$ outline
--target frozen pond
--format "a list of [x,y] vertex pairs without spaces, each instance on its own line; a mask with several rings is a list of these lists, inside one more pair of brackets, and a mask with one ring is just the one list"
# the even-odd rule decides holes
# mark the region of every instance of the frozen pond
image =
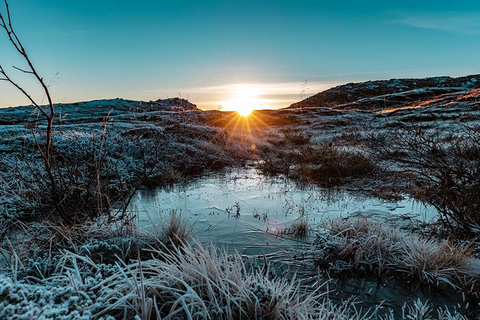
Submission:
[[183,218],[190,222],[193,229],[202,242],[209,242],[226,245],[230,249],[234,248],[241,252],[249,254],[259,254],[262,248],[283,246],[285,241],[296,241],[287,235],[281,236],[284,230],[289,228],[293,220],[303,217],[308,220],[309,226],[313,230],[328,218],[343,217],[360,213],[369,216],[376,216],[392,222],[413,218],[429,221],[435,217],[436,212],[432,207],[426,206],[411,199],[407,199],[396,202],[386,201],[378,198],[361,196],[358,192],[334,192],[314,186],[300,187],[290,180],[279,177],[265,177],[252,168],[231,171],[222,175],[203,177],[190,184],[169,189],[141,190],[132,201],[132,206],[137,210],[141,224],[145,225],[166,218],[171,209],[181,213]]
[[[203,177],[190,184],[182,186],[175,186],[171,189],[145,190],[139,192],[132,204],[138,212],[140,223],[146,225],[168,219],[169,212],[176,210],[190,223],[196,235],[205,245],[211,242],[231,250],[235,249],[248,256],[257,256],[261,262],[266,258],[281,273],[291,270],[307,281],[318,281],[322,284],[330,278],[324,274],[320,275],[313,263],[309,262],[308,255],[315,233],[327,219],[361,214],[366,216],[378,218],[387,223],[402,225],[414,219],[428,222],[436,218],[436,209],[408,198],[395,202],[364,196],[359,192],[351,191],[336,192],[313,186],[302,187],[291,181],[280,177],[265,177],[252,168],[247,168],[213,176]],[[329,283],[329,287],[332,291],[330,298],[340,300],[355,296],[362,302],[362,306],[368,309],[381,303],[396,310],[396,315],[400,316],[403,303],[415,301],[417,298],[432,301],[439,306],[453,306],[462,299],[434,290],[423,290],[399,280],[372,278],[353,278],[339,279]],[[300,239],[281,231],[289,228],[294,220],[300,217],[309,220],[310,238]]]

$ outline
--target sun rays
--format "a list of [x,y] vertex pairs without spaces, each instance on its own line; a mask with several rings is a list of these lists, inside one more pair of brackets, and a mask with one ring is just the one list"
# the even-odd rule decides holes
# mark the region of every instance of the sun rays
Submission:
[[262,130],[264,130],[269,127],[284,123],[285,119],[280,119],[276,113],[269,110],[252,110],[248,116],[243,116],[237,111],[225,111],[215,122],[214,124],[227,130],[232,134],[240,134],[246,138],[249,137],[253,138]]

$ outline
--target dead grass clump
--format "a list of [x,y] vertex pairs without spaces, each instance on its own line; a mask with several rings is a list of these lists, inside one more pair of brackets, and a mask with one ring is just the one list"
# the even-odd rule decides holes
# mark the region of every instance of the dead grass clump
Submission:
[[355,179],[369,178],[380,172],[380,169],[368,155],[359,151],[349,150],[343,150],[331,144],[307,145],[294,146],[292,145],[285,145],[283,140],[276,141],[273,146],[265,145],[258,149],[261,160],[258,165],[259,169],[264,173],[273,175],[282,174],[299,181],[304,182],[316,183],[326,187],[331,187],[345,184]]
[[285,145],[297,145],[295,146],[305,145],[309,144],[311,137],[311,136],[303,132],[296,130],[295,130],[290,127],[287,128],[283,130],[284,140]]
[[370,194],[381,199],[382,199],[395,202],[404,199],[404,196],[402,196],[402,190],[400,187],[386,186],[379,186],[370,192]]
[[124,271],[109,278],[96,287],[107,293],[102,299],[111,301],[111,305],[97,316],[105,313],[121,317],[132,318],[136,316],[146,319],[153,317],[168,319],[292,319],[308,318],[316,313],[321,305],[321,295],[315,292],[308,294],[303,291],[297,282],[284,279],[270,279],[264,274],[268,273],[254,267],[248,268],[241,256],[237,253],[230,255],[213,247],[206,249],[197,243],[166,253],[158,252],[161,258],[136,263],[124,267]]
[[446,240],[440,241],[416,237],[408,241],[404,241],[405,247],[405,253],[402,260],[405,272],[409,272],[411,276],[417,277],[428,283],[437,284],[442,282],[451,284],[452,286],[466,278],[478,277],[480,274],[480,266],[479,261],[475,261],[471,258],[472,252],[472,248],[465,245],[456,245]]
[[306,237],[308,235],[309,229],[308,219],[304,217],[300,217],[297,219],[292,221],[291,224],[287,230],[286,233],[295,237],[302,238]]
[[[379,171],[379,169],[366,154],[356,151],[352,151],[340,150],[339,148],[329,144],[325,144],[313,147],[307,147],[303,149],[298,153],[292,175],[301,177],[306,176],[306,171],[311,180],[325,186],[334,186],[343,184],[352,179],[369,177]],[[295,172],[296,168],[300,170]]]
[[168,248],[175,247],[180,247],[187,243],[192,238],[191,230],[186,221],[182,219],[182,216],[174,210],[172,210],[169,215],[169,219],[162,227],[162,231],[161,235],[162,239],[162,243],[166,245]]
[[267,145],[260,148],[259,149],[261,161],[257,163],[258,168],[265,174],[274,176],[280,174],[288,175],[290,171],[291,166],[295,163],[295,154],[290,150],[285,150],[281,148],[277,148]]
[[342,264],[342,269],[353,270],[361,270],[373,272],[380,274],[390,274],[395,273],[417,279],[426,284],[430,284],[439,286],[444,285],[460,288],[476,281],[480,271],[480,264],[478,259],[473,258],[471,248],[467,245],[457,244],[447,240],[426,239],[418,235],[408,233],[364,218],[356,219],[351,218],[344,220],[339,219],[331,222],[329,227],[330,237],[328,241],[333,242],[329,244],[330,250],[321,257],[335,267],[337,261],[343,261],[348,265]]

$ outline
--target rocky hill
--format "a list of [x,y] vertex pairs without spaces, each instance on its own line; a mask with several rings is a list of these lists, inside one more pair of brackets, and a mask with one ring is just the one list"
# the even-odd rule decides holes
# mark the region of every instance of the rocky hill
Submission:
[[450,97],[454,98],[461,94],[468,95],[471,91],[480,87],[480,75],[471,75],[462,77],[455,78],[444,76],[419,79],[395,79],[363,82],[361,83],[350,83],[332,88],[305,99],[297,103],[292,104],[289,108],[307,108],[320,107],[344,110],[379,111],[410,107],[440,99],[444,100]]
[[[57,120],[63,123],[76,122],[95,122],[100,121],[106,117],[130,117],[151,112],[170,111],[199,110],[196,105],[191,103],[187,100],[178,98],[162,99],[154,101],[139,101],[116,98],[116,99],[97,100],[84,102],[61,104],[55,104],[56,113],[58,117]],[[30,122],[36,122],[38,119],[43,120],[33,106],[22,106],[20,107],[0,108],[0,125],[6,125]]]

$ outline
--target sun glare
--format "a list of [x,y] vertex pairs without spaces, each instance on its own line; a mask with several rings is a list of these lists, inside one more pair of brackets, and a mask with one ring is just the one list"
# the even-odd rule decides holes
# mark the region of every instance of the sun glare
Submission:
[[246,86],[240,86],[235,89],[233,97],[228,101],[228,109],[238,112],[241,115],[246,117],[254,110],[261,108],[261,100],[257,97],[257,93],[255,88]]

